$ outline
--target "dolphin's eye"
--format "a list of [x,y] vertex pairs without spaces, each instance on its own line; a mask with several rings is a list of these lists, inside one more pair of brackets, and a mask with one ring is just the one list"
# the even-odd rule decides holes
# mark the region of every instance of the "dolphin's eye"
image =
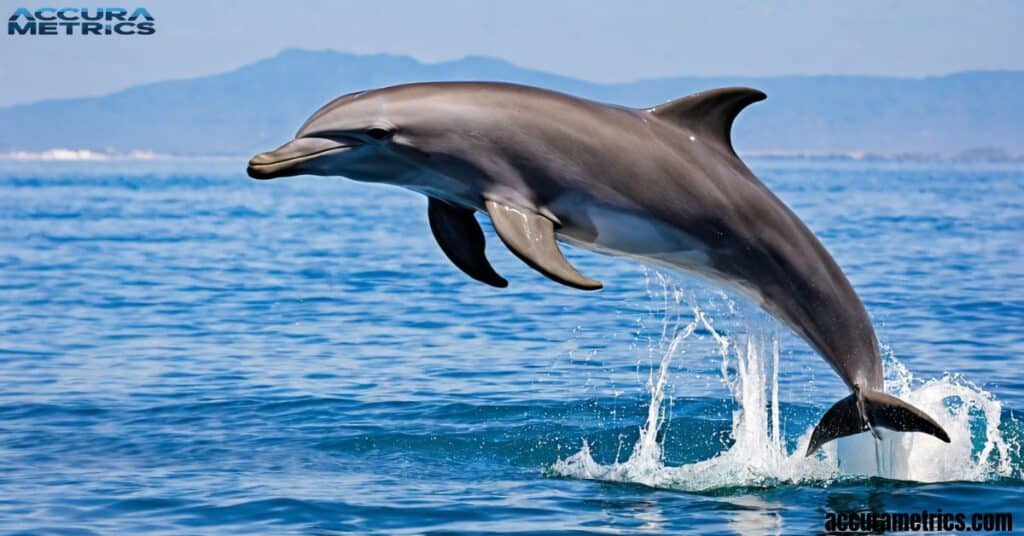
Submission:
[[376,140],[383,140],[391,135],[391,131],[381,128],[371,128],[367,131],[367,135]]

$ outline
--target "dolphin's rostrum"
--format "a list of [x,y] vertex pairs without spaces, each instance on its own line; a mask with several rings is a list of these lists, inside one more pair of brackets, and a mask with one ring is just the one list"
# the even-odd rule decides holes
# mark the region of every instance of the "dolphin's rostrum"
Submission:
[[648,109],[611,106],[532,87],[498,83],[457,82],[404,85],[344,95],[317,111],[285,146],[252,157],[247,172],[256,179],[301,175],[342,175],[356,180],[400,185],[427,195],[430,227],[446,256],[469,277],[500,288],[508,285],[485,258],[483,234],[474,213],[488,213],[502,242],[528,265],[557,282],[584,290],[600,289],[602,284],[579,273],[563,256],[555,240],[697,274],[739,290],[800,335],[835,369],[853,393],[828,410],[813,432],[807,455],[832,439],[880,428],[928,433],[948,443],[948,434],[930,416],[885,392],[878,343],[865,308],[836,262],[799,218],[752,174],[733,150],[729,130],[743,107],[766,98],[762,92],[747,88],[725,88],[703,92]]

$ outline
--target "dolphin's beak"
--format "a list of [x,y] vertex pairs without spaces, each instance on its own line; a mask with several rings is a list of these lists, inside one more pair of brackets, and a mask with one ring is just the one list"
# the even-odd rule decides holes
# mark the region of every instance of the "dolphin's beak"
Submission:
[[302,164],[308,161],[329,153],[335,153],[348,150],[353,146],[330,139],[317,137],[304,137],[295,139],[272,151],[261,153],[252,157],[248,163],[247,172],[249,176],[255,179],[268,179],[305,174]]

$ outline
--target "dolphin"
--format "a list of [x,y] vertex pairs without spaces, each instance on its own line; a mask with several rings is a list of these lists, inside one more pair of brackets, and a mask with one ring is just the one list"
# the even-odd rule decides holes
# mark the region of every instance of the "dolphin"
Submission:
[[499,288],[509,284],[485,258],[485,238],[474,213],[488,214],[499,239],[523,262],[554,281],[583,290],[598,290],[603,284],[578,272],[563,256],[557,241],[698,275],[739,291],[802,337],[832,366],[852,392],[828,410],[813,431],[806,455],[835,438],[871,431],[879,439],[877,428],[927,433],[949,443],[947,432],[926,413],[884,392],[879,345],[865,307],[835,260],[803,222],[754,175],[735,153],[730,137],[733,121],[743,108],[766,97],[760,90],[738,87],[709,90],[646,109],[603,104],[547,90],[514,84],[482,82],[412,83],[340,96],[318,110],[301,126],[295,138],[277,149],[252,156],[246,172],[256,180],[298,175],[343,176],[359,181],[397,185],[428,196],[428,222],[438,244],[452,263],[472,278]]

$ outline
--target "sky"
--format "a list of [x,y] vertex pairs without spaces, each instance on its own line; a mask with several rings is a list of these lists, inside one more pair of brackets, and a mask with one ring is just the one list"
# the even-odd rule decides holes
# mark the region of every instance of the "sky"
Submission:
[[866,74],[917,77],[969,70],[1024,69],[1024,1],[862,0],[855,2],[662,1],[560,0],[307,1],[145,0],[137,3],[15,0],[0,7],[6,18],[18,7],[145,7],[156,19],[156,33],[149,37],[0,35],[0,106],[46,99],[98,95],[139,84],[172,78],[188,78],[225,71],[289,48],[332,49],[348,52],[404,54],[429,63],[472,55],[492,56],[528,67],[601,82],[684,75]]

